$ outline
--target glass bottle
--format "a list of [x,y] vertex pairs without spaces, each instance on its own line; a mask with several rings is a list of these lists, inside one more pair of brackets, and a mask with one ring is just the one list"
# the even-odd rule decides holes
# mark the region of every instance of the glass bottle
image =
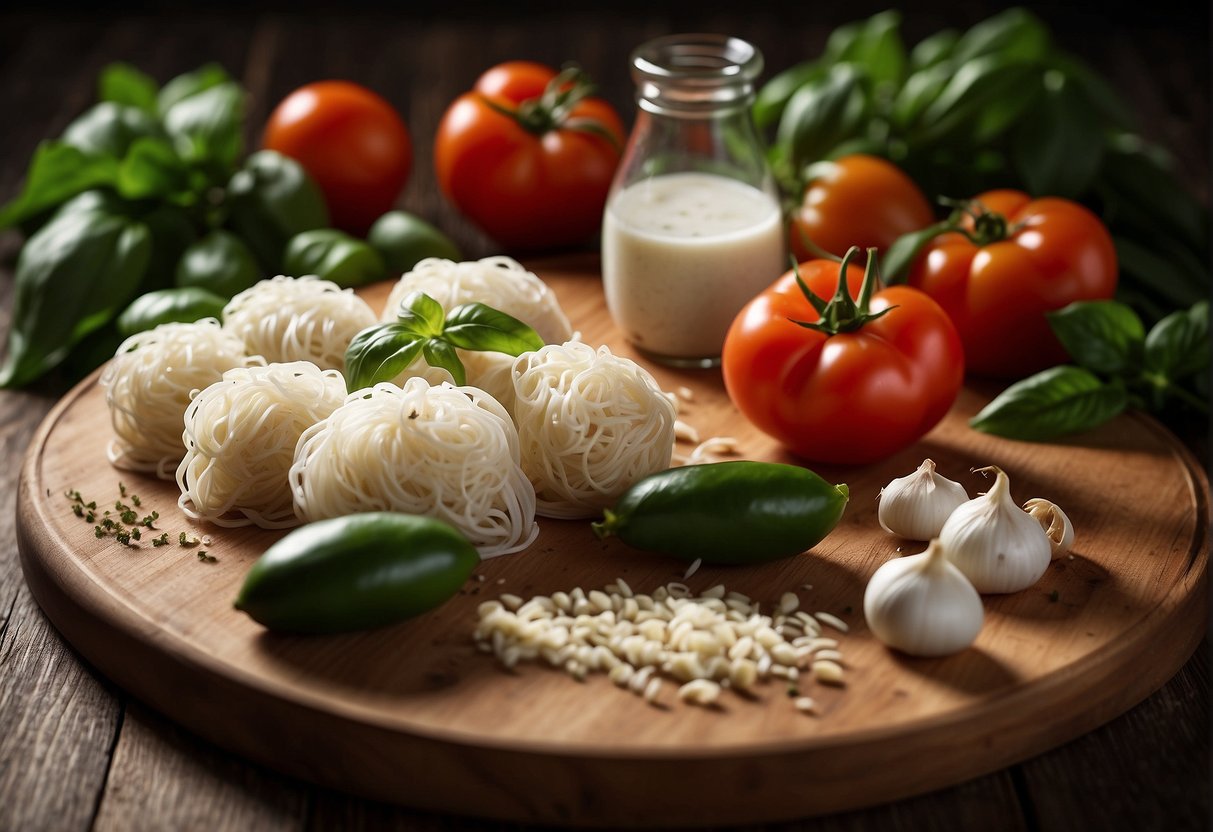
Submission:
[[629,341],[645,357],[673,366],[713,366],[718,364],[726,330],[741,307],[785,271],[784,238],[777,188],[750,114],[755,80],[762,68],[762,54],[745,40],[711,33],[661,37],[636,48],[631,57],[638,104],[636,120],[608,198],[603,231],[603,279],[608,308]]

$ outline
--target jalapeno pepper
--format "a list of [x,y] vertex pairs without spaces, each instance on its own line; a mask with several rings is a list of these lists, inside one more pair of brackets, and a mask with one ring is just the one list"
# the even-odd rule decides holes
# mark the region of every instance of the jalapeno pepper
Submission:
[[480,560],[476,550],[460,532],[438,519],[388,512],[356,514],[315,522],[293,531],[271,546],[249,571],[234,606],[271,630],[313,634],[333,633],[378,627],[399,621],[438,606],[458,592]]
[[792,465],[746,461],[734,461],[673,468],[647,477],[632,486],[592,529],[601,538],[615,535],[635,548],[713,563],[732,564],[759,563],[804,552],[824,538],[840,520],[850,495],[846,484],[832,485],[807,468]]

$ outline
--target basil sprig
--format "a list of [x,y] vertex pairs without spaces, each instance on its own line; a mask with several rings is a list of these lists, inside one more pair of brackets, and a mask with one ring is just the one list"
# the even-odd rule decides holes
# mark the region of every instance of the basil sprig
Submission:
[[[759,92],[752,112],[757,125],[770,139],[768,158],[789,203],[799,205],[816,162],[858,152],[880,155],[900,165],[932,199],[939,196],[968,197],[990,188],[1019,187],[1035,195],[1076,198],[1098,212],[1115,239],[1121,270],[1119,298],[1131,304],[1148,322],[1156,322],[1173,309],[1188,307],[1210,294],[1208,212],[1186,186],[1169,155],[1140,136],[1132,114],[1114,88],[1054,42],[1047,27],[1026,8],[1010,8],[961,32],[943,30],[908,48],[900,33],[900,14],[890,10],[834,30],[821,56],[778,73]],[[887,278],[903,273],[916,241],[908,240],[883,261]]]
[[466,384],[466,372],[456,350],[493,351],[515,356],[542,348],[544,342],[530,326],[507,314],[481,303],[458,305],[447,314],[436,300],[423,292],[414,292],[401,301],[396,321],[370,327],[357,334],[347,350],[345,372],[349,393],[393,379],[420,357],[431,366],[446,369],[458,385]]
[[1130,307],[1116,301],[1077,302],[1047,315],[1051,327],[1076,364],[1051,368],[1011,385],[969,422],[978,430],[1010,438],[1039,441],[1094,428],[1131,406],[1160,411],[1174,401],[1208,416],[1209,408],[1207,377],[1210,364],[1209,306],[1206,300],[1165,317],[1147,333],[1139,317]]

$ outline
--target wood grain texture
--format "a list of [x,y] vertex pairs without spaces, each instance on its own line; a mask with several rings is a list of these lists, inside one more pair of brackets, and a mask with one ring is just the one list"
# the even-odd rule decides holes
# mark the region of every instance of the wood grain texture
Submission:
[[[116,498],[118,474],[103,460],[107,416],[100,388],[86,381],[49,416],[27,456],[18,526],[26,575],[39,601],[73,643],[121,685],[218,743],[297,775],[382,799],[517,820],[603,825],[642,821],[670,825],[785,818],[850,808],[915,794],[996,769],[1066,740],[1126,710],[1164,682],[1189,656],[1204,629],[1207,490],[1203,475],[1170,436],[1147,418],[1123,417],[1065,447],[1010,442],[969,431],[964,422],[987,399],[969,390],[942,424],[920,444],[883,463],[862,468],[817,468],[828,480],[849,482],[853,500],[840,527],[808,556],[745,569],[703,567],[690,584],[698,590],[719,582],[768,602],[808,582],[804,607],[841,615],[857,628],[843,639],[849,670],[846,690],[814,688],[824,716],[807,720],[772,683],[754,703],[731,697],[718,712],[682,707],[659,711],[616,691],[601,676],[578,686],[561,674],[529,667],[510,675],[473,650],[467,638],[478,602],[502,589],[526,595],[603,585],[619,574],[643,590],[677,577],[679,564],[594,541],[584,523],[543,521],[541,536],[526,554],[486,561],[462,596],[412,622],[372,633],[310,640],[269,635],[229,607],[247,567],[280,533],[193,526],[220,563],[203,565],[182,549],[125,548],[93,536],[92,527],[71,516],[61,492],[72,487],[103,504]],[[996,463],[1010,473],[1017,496],[1044,495],[1064,506],[1080,533],[1073,558],[1058,560],[1038,585],[1017,595],[987,598],[987,623],[973,650],[949,659],[926,661],[896,657],[870,638],[857,614],[867,576],[905,544],[878,530],[874,498],[887,480],[913,469],[924,453],[976,493],[983,483],[966,469]],[[746,457],[788,461],[782,450],[739,418],[713,371],[681,371],[653,370],[665,390],[687,385],[696,393],[682,415],[705,435],[735,435]],[[605,312],[593,259],[546,262],[541,270],[585,340],[630,354]],[[191,526],[175,508],[176,484],[120,474],[171,535]],[[687,776],[704,785],[703,792],[652,800]],[[381,306],[388,285],[366,292]]]

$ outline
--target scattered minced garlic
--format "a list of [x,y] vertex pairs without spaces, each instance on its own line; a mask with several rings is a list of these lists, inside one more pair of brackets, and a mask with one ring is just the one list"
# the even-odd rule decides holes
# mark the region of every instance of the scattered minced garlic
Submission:
[[[777,679],[793,684],[811,679],[829,685],[843,685],[843,665],[838,640],[821,636],[822,622],[841,630],[847,625],[829,614],[811,615],[801,610],[795,593],[783,593],[771,616],[762,613],[760,603],[718,584],[696,596],[681,582],[669,582],[649,595],[637,594],[621,579],[599,591],[579,588],[524,600],[510,593],[480,604],[474,638],[479,650],[492,653],[509,669],[521,661],[543,661],[582,682],[589,673],[606,673],[612,682],[655,705],[665,677],[679,683],[678,700],[700,706],[713,706],[724,687],[747,693],[759,682]],[[811,699],[801,696],[795,707],[807,711]]]

